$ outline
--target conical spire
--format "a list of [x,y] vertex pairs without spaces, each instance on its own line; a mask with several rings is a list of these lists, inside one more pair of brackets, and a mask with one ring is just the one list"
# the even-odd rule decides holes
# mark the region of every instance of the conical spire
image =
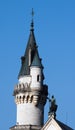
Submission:
[[[24,55],[24,56],[21,57],[22,63],[21,68],[19,73],[18,78],[21,76],[28,75],[30,74],[30,67],[34,59],[36,53],[38,53],[37,46],[34,34],[34,28],[33,17],[32,15],[32,19],[30,29],[30,33],[27,45]],[[32,13],[33,15],[33,11],[32,9]],[[40,57],[39,60],[40,62]],[[41,62],[40,63],[41,65]]]

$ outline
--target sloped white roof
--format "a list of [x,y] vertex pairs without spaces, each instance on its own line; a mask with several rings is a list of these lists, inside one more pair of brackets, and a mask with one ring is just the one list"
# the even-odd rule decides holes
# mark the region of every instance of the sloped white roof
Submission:
[[55,119],[51,116],[44,125],[41,130],[74,130],[65,124]]

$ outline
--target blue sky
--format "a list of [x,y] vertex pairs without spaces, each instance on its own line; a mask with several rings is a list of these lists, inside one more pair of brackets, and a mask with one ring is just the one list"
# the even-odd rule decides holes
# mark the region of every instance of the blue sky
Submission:
[[[34,18],[34,21],[35,35],[37,43],[39,47],[38,50],[39,48],[40,57],[42,57],[43,61],[45,78],[45,82],[47,85],[48,83],[50,96],[55,95],[58,106],[57,115],[57,119],[65,123],[73,128],[75,128],[75,100],[74,102],[75,96],[75,0],[62,0],[64,1],[58,0],[35,0],[0,0],[0,105],[0,129],[4,130],[4,129],[8,130],[9,128],[10,127],[16,124],[16,106],[14,102],[14,97],[12,96],[15,84],[19,83],[17,77],[20,69],[21,61],[20,63],[20,58],[24,53],[25,49],[28,39],[30,31],[31,15],[31,11],[33,7],[34,9],[35,14]],[[45,108],[45,122],[48,118],[48,101],[47,104]]]

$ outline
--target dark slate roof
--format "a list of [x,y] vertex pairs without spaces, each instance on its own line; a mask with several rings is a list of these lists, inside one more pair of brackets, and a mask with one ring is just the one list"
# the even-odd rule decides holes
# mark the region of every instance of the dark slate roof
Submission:
[[39,57],[38,52],[36,52],[33,60],[31,66],[34,66],[43,67],[41,61],[41,59]]
[[75,130],[65,124],[57,120],[56,121],[62,129],[63,130]]
[[[41,62],[39,56],[40,55],[36,56],[38,55],[35,56],[35,54],[38,54],[37,45],[36,42],[34,34],[33,23],[33,22],[32,20],[30,33],[29,37],[26,49],[24,54],[25,55],[21,57],[22,62],[20,71],[18,77],[19,78],[21,77],[19,76],[29,75],[30,73],[29,59],[29,51],[31,48],[31,63],[30,66],[32,64],[33,65],[37,63],[40,67],[41,66]],[[33,58],[35,57],[35,59]]]

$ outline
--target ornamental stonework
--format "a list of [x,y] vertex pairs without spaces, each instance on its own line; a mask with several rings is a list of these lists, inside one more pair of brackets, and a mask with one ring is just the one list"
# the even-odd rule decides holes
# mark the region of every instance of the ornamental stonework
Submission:
[[35,89],[31,89],[29,85],[28,87],[28,84],[22,84],[24,83],[20,84],[19,84],[15,86],[14,93],[13,93],[15,96],[15,100],[16,104],[29,103],[33,103],[36,107],[39,103],[45,105],[47,97],[47,87],[45,84],[42,88],[41,86],[41,89],[37,90],[35,87]]

